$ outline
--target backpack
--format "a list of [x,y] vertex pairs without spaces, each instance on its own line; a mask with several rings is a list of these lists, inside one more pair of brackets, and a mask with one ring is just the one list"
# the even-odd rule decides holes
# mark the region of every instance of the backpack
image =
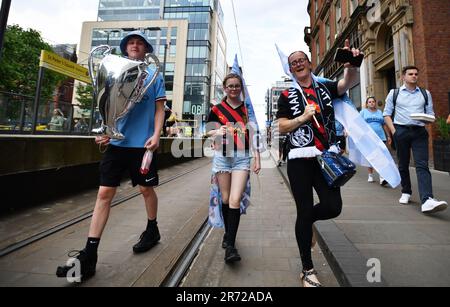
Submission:
[[[400,91],[397,87],[395,90],[394,88],[393,99],[393,112],[391,117],[394,122],[396,104],[397,100]],[[426,109],[428,105],[428,95],[425,89],[419,87],[419,88],[421,92],[424,97],[425,101],[424,109],[424,113],[426,113]]]

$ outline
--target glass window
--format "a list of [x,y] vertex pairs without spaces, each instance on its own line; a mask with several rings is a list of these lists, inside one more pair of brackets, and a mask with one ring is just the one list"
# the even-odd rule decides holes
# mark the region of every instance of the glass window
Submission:
[[122,0],[124,1],[116,0],[113,1],[109,0],[100,0],[99,6],[98,19],[99,21],[114,20],[154,20],[160,18],[161,0]]
[[385,45],[385,49],[386,51],[392,48],[393,48],[394,44],[393,46],[393,36],[391,32],[392,31],[388,31],[386,38]]
[[178,46],[174,45],[171,44],[170,47],[170,51],[169,53],[171,57],[175,57],[177,52],[177,48],[176,47]]
[[207,76],[207,65],[205,64],[187,64],[186,72],[186,76]]
[[206,29],[189,29],[188,34],[188,40],[209,40],[209,31]]
[[325,23],[326,39],[326,51],[328,51],[331,45],[331,38],[329,18],[328,18]]
[[351,0],[349,1],[350,7],[350,15],[354,12],[358,5],[358,0]]
[[209,58],[209,48],[207,47],[192,46],[188,46],[187,51],[187,57],[190,58]]
[[172,29],[171,27],[171,39],[176,39],[177,37],[178,29],[177,27],[173,27]]
[[320,64],[320,48],[319,37],[317,37],[316,42],[316,51],[317,61],[316,66]]
[[337,0],[336,6],[335,7],[336,25],[336,32],[338,35],[341,31],[341,18],[342,14],[341,5],[341,0]]
[[359,84],[349,90],[349,94],[350,98],[354,103],[355,107],[360,111],[361,109],[361,85]]
[[314,0],[315,4],[314,2],[315,8],[315,18],[318,19],[318,15],[319,11],[318,12],[319,4],[319,0]]

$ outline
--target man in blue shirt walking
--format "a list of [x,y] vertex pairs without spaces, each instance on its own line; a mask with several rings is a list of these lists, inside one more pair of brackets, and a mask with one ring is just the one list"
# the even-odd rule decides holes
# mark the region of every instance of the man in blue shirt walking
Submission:
[[386,106],[383,115],[389,130],[396,144],[399,163],[399,170],[401,177],[402,191],[402,195],[399,201],[402,204],[408,204],[412,193],[409,169],[410,155],[412,149],[415,162],[417,178],[423,213],[432,213],[444,210],[448,207],[447,202],[434,199],[432,189],[432,179],[428,164],[429,157],[428,144],[429,135],[423,122],[414,120],[409,116],[414,113],[425,113],[434,116],[432,98],[430,92],[422,90],[417,86],[419,71],[417,67],[413,66],[408,66],[404,68],[402,73],[404,84],[399,90],[391,90],[386,99]]

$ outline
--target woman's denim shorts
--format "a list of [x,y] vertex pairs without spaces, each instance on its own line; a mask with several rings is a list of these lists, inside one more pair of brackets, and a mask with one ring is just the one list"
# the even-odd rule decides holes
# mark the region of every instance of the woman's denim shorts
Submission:
[[235,152],[233,157],[224,157],[221,153],[216,152],[213,159],[213,164],[212,173],[231,173],[234,171],[244,170],[245,171],[250,171],[250,165],[251,157],[248,152]]

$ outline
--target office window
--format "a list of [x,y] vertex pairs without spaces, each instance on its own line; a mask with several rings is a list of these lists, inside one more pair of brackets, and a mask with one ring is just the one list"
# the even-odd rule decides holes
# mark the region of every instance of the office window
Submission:
[[350,15],[355,11],[355,10],[358,5],[358,0],[351,0],[349,1],[350,11],[349,9]]
[[342,14],[341,5],[341,0],[338,0],[335,7],[336,25],[336,34],[339,34],[341,31],[341,18]]
[[389,32],[388,30],[388,33],[386,37],[385,44],[385,49],[386,51],[392,48],[393,48],[394,44],[393,41],[393,37],[391,29]]
[[319,0],[315,0],[314,2],[316,3],[314,3],[315,7],[315,19],[319,19],[318,18],[319,9],[318,11],[319,8]]
[[331,43],[331,33],[329,19],[328,17],[325,23],[326,40],[326,46],[325,51],[328,51],[330,49]]
[[187,58],[209,58],[209,49],[208,47],[192,46],[188,46],[187,51]]
[[207,65],[205,64],[187,64],[186,71],[186,76],[206,76],[207,74]]
[[316,65],[319,65],[320,63],[320,48],[319,37],[317,37],[316,44],[316,53],[317,61]]
[[349,95],[350,99],[354,102],[355,107],[360,111],[362,106],[361,105],[361,86],[359,82],[358,84],[349,90]]

